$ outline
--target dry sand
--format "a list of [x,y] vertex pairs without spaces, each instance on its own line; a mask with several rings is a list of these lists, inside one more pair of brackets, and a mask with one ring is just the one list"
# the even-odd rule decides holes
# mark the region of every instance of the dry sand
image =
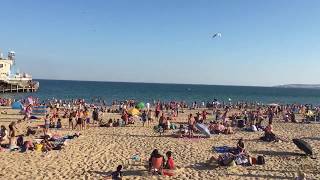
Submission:
[[[93,127],[88,130],[82,132],[82,137],[71,141],[60,151],[52,151],[47,154],[36,152],[18,153],[20,152],[0,152],[0,179],[74,179],[102,179],[112,171],[120,164],[124,165],[124,171],[125,179],[158,179],[159,177],[153,177],[147,174],[144,161],[148,158],[153,149],[157,148],[163,153],[169,150],[173,151],[173,155],[177,166],[180,167],[174,177],[160,177],[164,179],[294,179],[299,169],[307,174],[307,178],[312,179],[320,179],[320,159],[319,155],[320,139],[319,134],[320,124],[300,124],[284,123],[275,121],[274,125],[275,133],[288,139],[297,138],[303,138],[310,143],[314,150],[315,155],[317,159],[313,159],[297,155],[297,153],[303,153],[291,142],[286,142],[268,143],[256,140],[264,133],[260,132],[255,133],[251,132],[238,132],[233,135],[214,135],[209,139],[200,138],[191,140],[174,138],[170,136],[171,132],[168,132],[162,137],[153,131],[153,125],[144,128],[140,122],[128,127],[107,128]],[[257,165],[249,167],[235,166],[237,167],[221,167],[215,168],[206,164],[207,160],[213,155],[218,155],[212,151],[213,146],[224,146],[222,145],[234,146],[240,137],[244,137],[246,146],[250,153],[255,156],[259,154],[266,154],[266,164],[262,166]],[[0,114],[0,125],[7,125],[12,121],[23,118],[17,111],[9,109],[2,109],[8,111],[7,115]],[[18,124],[19,133],[23,133],[28,125],[34,126],[44,123],[41,121],[30,123],[24,123]],[[143,162],[133,162],[129,159],[137,152],[142,158]],[[178,121],[185,121],[187,115],[189,111],[180,115]],[[60,130],[56,133],[63,134],[73,133],[77,131]],[[114,114],[105,114],[105,119],[119,116]],[[67,120],[65,118],[62,123],[67,124]]]

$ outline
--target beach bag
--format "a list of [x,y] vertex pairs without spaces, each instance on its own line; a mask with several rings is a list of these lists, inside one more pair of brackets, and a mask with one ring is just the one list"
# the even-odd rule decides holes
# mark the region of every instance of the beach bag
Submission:
[[43,145],[41,144],[36,144],[35,147],[35,151],[41,152],[43,147]]
[[257,164],[257,158],[253,157],[251,159],[253,165]]
[[257,164],[260,165],[264,165],[265,164],[265,160],[263,155],[262,157],[261,155],[257,157]]
[[175,130],[177,128],[175,124],[171,124],[170,129]]

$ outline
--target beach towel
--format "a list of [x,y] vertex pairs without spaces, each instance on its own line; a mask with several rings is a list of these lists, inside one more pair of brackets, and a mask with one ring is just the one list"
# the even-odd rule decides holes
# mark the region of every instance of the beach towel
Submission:
[[39,119],[39,118],[35,116],[31,116],[30,119]]
[[220,153],[227,153],[231,152],[231,151],[233,148],[226,146],[221,146],[219,147],[215,147],[213,148],[215,152]]

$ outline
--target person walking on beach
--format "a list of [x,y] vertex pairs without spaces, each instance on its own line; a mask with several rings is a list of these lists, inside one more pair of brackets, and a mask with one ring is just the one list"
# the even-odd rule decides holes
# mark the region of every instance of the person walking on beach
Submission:
[[143,123],[143,127],[144,127],[147,120],[147,114],[145,110],[144,110],[142,114],[141,115],[141,119]]

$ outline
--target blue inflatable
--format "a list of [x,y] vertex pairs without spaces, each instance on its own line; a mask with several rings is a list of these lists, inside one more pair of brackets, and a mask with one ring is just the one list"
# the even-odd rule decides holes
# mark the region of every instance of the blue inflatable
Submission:
[[23,108],[23,106],[21,102],[17,101],[18,102],[14,102],[12,105],[12,109],[17,109],[22,110]]

